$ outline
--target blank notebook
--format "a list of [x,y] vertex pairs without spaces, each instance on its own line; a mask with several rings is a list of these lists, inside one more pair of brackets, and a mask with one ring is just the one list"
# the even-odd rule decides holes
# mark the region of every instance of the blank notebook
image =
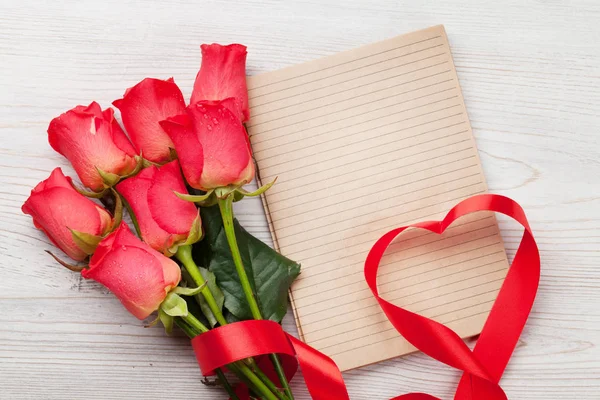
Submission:
[[[284,255],[301,263],[303,271],[291,289],[291,300],[301,339],[334,359],[343,371],[410,353],[415,349],[399,335],[387,320],[364,281],[363,264],[370,248],[378,238],[390,229],[423,220],[441,219],[454,204],[470,196],[486,192],[486,185],[444,28],[437,26],[310,62],[248,78],[251,113],[248,129],[262,184],[278,178],[277,182],[263,198],[275,246]],[[442,237],[412,228],[395,241],[382,261],[378,281],[382,296],[397,305],[444,323],[463,337],[476,336],[481,330],[508,269],[508,263],[495,218],[489,213],[478,213],[459,220]]]

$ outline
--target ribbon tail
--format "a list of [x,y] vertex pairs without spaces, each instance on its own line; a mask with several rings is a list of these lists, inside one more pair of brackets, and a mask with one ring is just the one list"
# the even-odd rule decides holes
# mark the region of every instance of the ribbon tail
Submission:
[[332,359],[301,341],[288,334],[288,337],[292,344],[297,355],[299,364],[309,392],[314,400],[349,400],[349,396],[340,370]]

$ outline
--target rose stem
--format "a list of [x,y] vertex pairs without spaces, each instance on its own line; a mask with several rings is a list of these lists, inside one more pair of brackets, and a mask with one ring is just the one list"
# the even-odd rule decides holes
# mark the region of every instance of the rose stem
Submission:
[[[261,394],[267,400],[278,400],[278,398],[248,366],[242,362],[237,362],[227,366],[233,370],[238,369],[240,373],[248,379],[251,383],[256,392]],[[204,334],[210,330],[189,312],[187,316],[181,317],[184,321],[197,331]],[[230,367],[233,366],[233,369]]]
[[227,323],[208,285],[205,285],[205,280],[198,267],[195,263],[192,257],[192,245],[179,246],[175,256],[180,260],[198,287],[204,286],[201,292],[205,299],[210,309],[218,323],[222,326],[226,325]]
[[[198,287],[205,285],[204,288],[201,292],[210,308],[217,321],[222,326],[227,325],[227,322],[222,313],[209,287],[205,284],[205,280],[198,267],[195,263],[192,256],[192,245],[179,246],[175,256],[184,266]],[[247,359],[252,370],[263,382],[266,386],[278,396],[280,400],[291,400],[280,392],[278,388],[273,383],[258,367],[253,359]]]
[[[214,370],[222,383],[225,389],[230,397],[231,400],[240,400],[227,378],[223,372],[220,368]],[[183,320],[179,318],[175,318],[175,322],[178,327],[183,330],[190,339],[194,338],[198,333],[190,326]]]
[[[218,202],[221,213],[225,231],[232,255],[233,260],[244,292],[249,305],[250,310],[254,319],[259,320],[263,319],[254,293],[242,261],[240,252],[237,243],[233,221],[233,195],[229,194],[223,199],[219,199]],[[279,358],[277,354],[270,354],[270,358],[274,366],[280,381],[287,396],[290,400],[294,400],[294,398]]]

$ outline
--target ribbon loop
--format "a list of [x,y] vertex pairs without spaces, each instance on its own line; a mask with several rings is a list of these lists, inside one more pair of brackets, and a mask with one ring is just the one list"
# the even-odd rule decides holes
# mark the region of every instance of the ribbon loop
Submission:
[[[498,383],[517,343],[533,304],[539,281],[540,271],[539,252],[523,210],[516,202],[504,196],[489,194],[470,197],[451,209],[442,221],[427,221],[395,229],[382,236],[375,244],[368,255],[365,264],[365,278],[369,287],[389,320],[402,336],[418,349],[439,361],[463,371],[463,375],[455,396],[455,400],[474,400],[478,399],[503,400],[507,398]],[[479,211],[494,211],[507,215],[521,224],[525,230],[520,246],[492,308],[473,353],[454,331],[439,323],[391,304],[379,296],[377,285],[377,271],[381,260],[387,248],[396,237],[410,227],[425,229],[440,235],[458,218]]]

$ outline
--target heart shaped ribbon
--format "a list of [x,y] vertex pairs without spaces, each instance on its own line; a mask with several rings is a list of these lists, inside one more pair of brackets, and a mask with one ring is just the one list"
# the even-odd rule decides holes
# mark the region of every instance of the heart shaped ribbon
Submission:
[[[540,263],[539,252],[524,212],[518,204],[507,197],[491,194],[483,194],[466,199],[451,209],[443,220],[423,222],[395,229],[385,234],[374,244],[367,257],[364,270],[366,282],[388,318],[399,333],[418,349],[439,361],[463,371],[454,400],[506,400],[506,395],[498,384],[515,347],[530,312],[537,290],[540,274]],[[465,215],[479,211],[492,211],[504,214],[514,219],[524,227],[524,232],[520,245],[473,351],[472,352],[455,332],[439,323],[394,305],[379,296],[377,285],[377,273],[381,259],[390,243],[405,230],[412,227],[425,229],[440,235],[457,219]],[[349,398],[340,371],[330,358],[284,332],[278,324],[270,321],[245,321],[214,329],[193,339],[192,343],[203,374],[208,375],[216,368],[248,357],[271,353],[280,353],[290,358],[295,356],[302,370],[310,395],[317,400],[345,400]],[[429,400],[438,398],[424,393],[411,393],[396,397],[391,400]],[[294,375],[294,363],[286,362],[288,374]]]

